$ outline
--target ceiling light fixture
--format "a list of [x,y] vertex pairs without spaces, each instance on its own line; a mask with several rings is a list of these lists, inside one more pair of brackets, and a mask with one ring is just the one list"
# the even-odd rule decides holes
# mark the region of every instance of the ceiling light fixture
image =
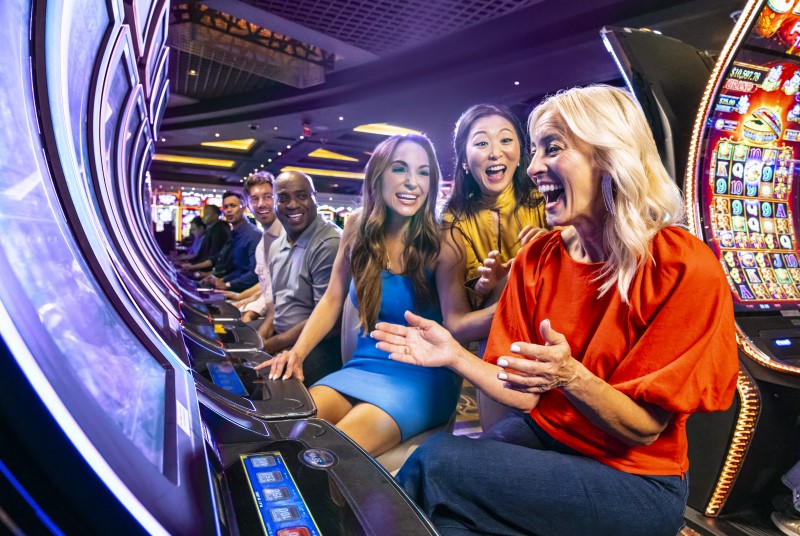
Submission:
[[353,162],[358,162],[358,159],[324,149],[318,148],[308,154],[309,157],[315,158],[337,160]]
[[248,151],[252,148],[256,141],[254,138],[249,138],[245,139],[231,140],[220,141],[200,142],[202,146],[241,151]]
[[304,173],[311,175],[331,177],[347,178],[363,180],[364,178],[364,173],[349,172],[326,169],[322,169],[290,166],[285,166],[279,171],[283,172],[294,171]]
[[387,123],[374,123],[370,124],[360,125],[352,129],[356,132],[368,133],[387,136],[408,134],[422,135],[422,132],[399,126],[391,125]]
[[157,154],[152,158],[156,161],[178,164],[183,164],[210,167],[214,167],[230,169],[234,167],[237,163],[233,160],[204,158],[166,154]]

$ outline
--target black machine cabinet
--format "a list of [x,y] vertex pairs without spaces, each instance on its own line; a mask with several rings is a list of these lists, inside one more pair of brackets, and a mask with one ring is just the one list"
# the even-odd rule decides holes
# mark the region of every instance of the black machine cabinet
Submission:
[[717,62],[703,94],[690,145],[684,186],[688,228],[706,242],[717,256],[733,295],[740,367],[735,404],[726,413],[693,415],[687,425],[690,449],[690,492],[686,519],[691,527],[705,534],[780,534],[769,520],[777,499],[789,494],[780,477],[800,459],[800,249],[798,245],[798,190],[800,146],[800,57],[796,48],[800,16],[793,2],[753,1],[748,2]]
[[329,423],[318,419],[286,420],[266,422],[217,403],[200,393],[201,413],[206,424],[206,442],[215,475],[214,482],[225,507],[226,522],[244,534],[265,533],[265,525],[276,531],[289,525],[301,527],[297,534],[353,535],[388,535],[419,536],[436,534],[434,528],[419,510],[394,483],[392,477],[372,458]]

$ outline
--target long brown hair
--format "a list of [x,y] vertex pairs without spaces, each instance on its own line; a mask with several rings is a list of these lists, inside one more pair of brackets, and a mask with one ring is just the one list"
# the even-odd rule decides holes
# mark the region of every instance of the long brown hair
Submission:
[[391,136],[376,147],[365,168],[365,177],[362,189],[362,210],[357,219],[357,231],[348,247],[350,251],[350,264],[355,286],[360,324],[365,333],[370,331],[376,323],[380,307],[382,288],[382,271],[385,266],[386,250],[385,246],[386,206],[382,197],[383,174],[390,165],[396,148],[403,142],[414,142],[427,152],[430,168],[430,188],[424,206],[412,216],[404,239],[405,253],[405,276],[411,280],[414,288],[417,307],[433,303],[438,299],[436,292],[428,283],[427,274],[439,254],[440,246],[436,213],[436,201],[441,174],[433,146],[426,136],[408,134]]

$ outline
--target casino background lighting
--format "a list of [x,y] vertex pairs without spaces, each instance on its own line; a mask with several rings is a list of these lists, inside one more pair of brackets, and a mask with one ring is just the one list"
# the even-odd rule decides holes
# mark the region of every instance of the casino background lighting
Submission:
[[392,125],[385,123],[373,123],[371,124],[359,125],[352,130],[357,132],[388,136],[397,135],[412,134],[421,135],[422,132],[404,127]]
[[349,172],[326,169],[324,169],[291,166],[285,166],[279,171],[284,172],[294,171],[304,173],[308,175],[347,178],[363,180],[364,178],[364,173]]
[[308,156],[314,158],[336,160],[352,162],[358,162],[358,159],[324,149],[318,148],[308,154]]
[[250,150],[256,142],[255,138],[247,138],[247,139],[201,142],[202,146],[234,150],[246,152]]

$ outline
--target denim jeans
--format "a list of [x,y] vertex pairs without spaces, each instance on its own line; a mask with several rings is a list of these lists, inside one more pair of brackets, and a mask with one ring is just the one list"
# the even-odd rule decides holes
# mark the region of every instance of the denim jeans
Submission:
[[660,536],[675,536],[684,525],[683,514],[688,491],[688,481],[678,476],[639,476],[619,471],[580,454],[551,438],[525,414],[514,413],[495,424],[480,440],[439,433],[417,449],[397,475],[397,481],[425,512],[442,535],[475,534],[558,536]]

